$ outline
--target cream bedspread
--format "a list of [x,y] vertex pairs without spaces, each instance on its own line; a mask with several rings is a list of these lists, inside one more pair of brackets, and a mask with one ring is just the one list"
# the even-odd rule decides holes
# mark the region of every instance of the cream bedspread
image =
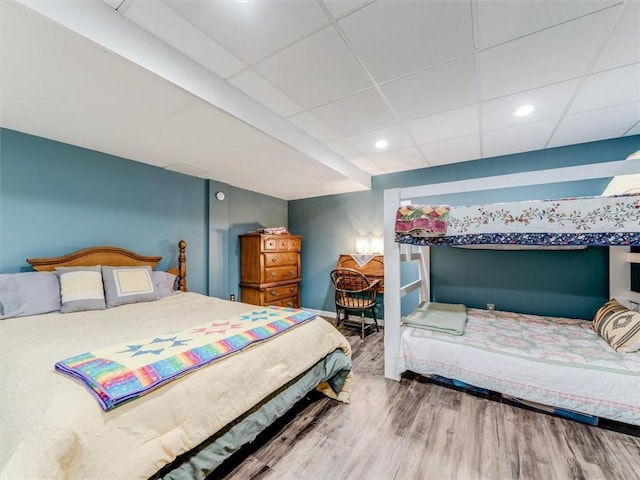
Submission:
[[1,383],[0,409],[2,417],[0,479],[124,479],[147,478],[178,455],[194,447],[338,347],[350,356],[349,342],[325,320],[317,319],[296,327],[268,341],[245,350],[174,381],[134,401],[104,413],[92,394],[80,383],[53,370],[56,361],[83,351],[105,347],[133,339],[177,330],[212,319],[220,319],[252,310],[253,306],[185,292],[154,302],[126,305],[106,310],[65,314],[58,313],[0,321]]

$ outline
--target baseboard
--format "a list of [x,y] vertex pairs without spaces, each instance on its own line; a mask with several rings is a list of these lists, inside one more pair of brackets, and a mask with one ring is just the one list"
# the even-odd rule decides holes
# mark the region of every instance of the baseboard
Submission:
[[325,311],[308,308],[304,307],[300,307],[307,311],[311,312],[319,316],[321,316],[327,318],[334,318],[337,316],[336,315],[335,311]]

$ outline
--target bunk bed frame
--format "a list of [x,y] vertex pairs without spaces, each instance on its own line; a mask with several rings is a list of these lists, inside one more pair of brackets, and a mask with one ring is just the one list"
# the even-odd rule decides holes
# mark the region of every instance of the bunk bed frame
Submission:
[[[395,242],[395,223],[397,210],[400,205],[410,203],[412,199],[437,195],[555,183],[613,177],[618,175],[637,174],[640,170],[640,160],[636,159],[625,160],[504,175],[405,188],[388,189],[384,191],[384,250],[385,260],[384,343],[385,377],[398,381],[402,373],[398,365],[401,337],[401,298],[414,290],[419,290],[419,302],[430,301],[430,267],[428,246],[402,245]],[[610,257],[611,285],[611,295],[620,290],[624,291],[629,281],[629,268],[624,259],[630,247],[609,247],[613,251],[617,252]],[[419,279],[405,285],[401,285],[401,262],[418,262]]]

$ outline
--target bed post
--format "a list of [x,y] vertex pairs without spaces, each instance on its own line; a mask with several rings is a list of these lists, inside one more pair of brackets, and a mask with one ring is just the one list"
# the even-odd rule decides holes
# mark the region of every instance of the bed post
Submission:
[[420,256],[419,265],[419,269],[421,282],[420,286],[419,299],[420,302],[430,302],[431,300],[430,268],[430,246],[419,246],[418,248]]
[[401,299],[400,294],[400,251],[399,246],[395,241],[395,222],[396,212],[400,204],[400,189],[389,189],[384,191],[384,205],[383,209],[384,219],[384,254],[385,258],[384,279],[385,290],[384,295],[384,363],[385,377],[394,380],[400,380],[400,373],[397,366],[397,358],[400,348]]
[[185,252],[186,248],[186,241],[180,240],[178,245],[179,247],[178,270],[178,281],[179,289],[183,292],[187,292],[186,274],[187,276],[186,263],[186,256]]

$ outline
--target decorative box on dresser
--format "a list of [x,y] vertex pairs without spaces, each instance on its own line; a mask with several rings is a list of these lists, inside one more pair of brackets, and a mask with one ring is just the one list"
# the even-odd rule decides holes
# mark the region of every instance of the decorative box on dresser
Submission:
[[272,235],[256,233],[248,233],[240,236],[241,277],[240,275],[241,301],[246,303],[263,306],[270,305],[289,307],[300,307],[301,264],[300,257],[302,236],[290,235]]

